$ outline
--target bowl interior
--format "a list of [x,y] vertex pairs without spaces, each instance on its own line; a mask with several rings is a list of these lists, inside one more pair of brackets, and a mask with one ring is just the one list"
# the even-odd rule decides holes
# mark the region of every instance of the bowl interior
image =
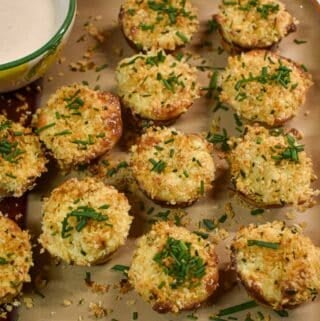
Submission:
[[40,56],[53,46],[58,43],[65,33],[69,28],[72,22],[75,13],[76,5],[76,0],[45,0],[51,2],[50,4],[54,13],[54,25],[52,29],[52,33],[45,42],[36,49],[26,55],[22,56],[15,60],[0,64],[0,71],[12,68],[18,66],[34,59]]
[[55,11],[55,32],[57,32],[62,25],[66,18],[67,17],[70,5],[70,1],[60,0],[55,0],[51,2],[53,2],[53,6]]

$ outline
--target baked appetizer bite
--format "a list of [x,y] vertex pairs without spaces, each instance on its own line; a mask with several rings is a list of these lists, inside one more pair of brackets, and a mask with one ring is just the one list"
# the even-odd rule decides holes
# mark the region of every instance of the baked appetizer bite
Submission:
[[297,64],[272,52],[258,50],[242,54],[238,56],[229,57],[227,69],[221,74],[221,86],[222,90],[220,96],[221,102],[228,104],[242,117],[251,122],[258,122],[263,123],[269,126],[277,126],[286,122],[297,114],[301,105],[305,102],[308,89],[313,85],[312,76]]
[[233,183],[237,192],[248,202],[260,207],[274,207],[286,205],[303,205],[303,207],[309,207],[314,204],[313,197],[320,193],[311,188],[312,181],[316,179],[313,170],[312,162],[304,150],[304,146],[299,144],[294,133],[285,133],[279,130],[269,130],[262,127],[253,127],[247,126],[243,137],[235,140],[234,147],[229,156],[231,174]]
[[198,10],[195,8],[190,0],[159,0],[155,1],[145,0],[138,1],[134,0],[125,0],[121,7],[119,17],[119,22],[125,37],[131,45],[137,49],[146,51],[152,49],[163,49],[167,51],[172,51],[179,47],[184,45],[190,41],[193,35],[198,29],[199,25],[198,14]]
[[277,0],[238,0],[236,1],[222,1],[219,7],[219,13],[213,17],[218,23],[220,32],[227,47],[234,51],[269,48],[281,41],[281,39],[296,30],[297,21],[286,9],[284,4]]
[[112,149],[122,135],[122,125],[120,103],[118,98],[112,94],[92,90],[86,86],[75,84],[70,86],[59,88],[57,92],[50,97],[45,107],[38,109],[34,119],[34,125],[36,128],[36,132],[58,163],[61,169],[66,171],[70,169],[74,166],[88,163],[97,157]]
[[180,61],[172,55],[167,55],[162,51],[157,52],[150,52],[146,54],[139,54],[121,61],[118,66],[116,72],[116,76],[118,87],[118,93],[121,98],[122,104],[127,111],[134,119],[134,123],[141,126],[148,121],[153,121],[153,124],[159,125],[171,123],[190,108],[196,98],[199,98],[200,90],[197,80],[196,69],[192,67],[184,61]]
[[33,265],[30,238],[29,234],[25,231],[22,231],[16,223],[10,219],[5,217],[0,212],[0,304],[10,303],[15,297],[19,295],[25,282],[30,282],[29,269]]
[[315,299],[320,288],[320,248],[316,247],[309,238],[301,234],[301,231],[296,227],[287,227],[284,222],[274,221],[259,226],[252,224],[247,227],[243,227],[236,235],[231,247],[232,251],[232,260],[239,278],[251,296],[258,301],[271,307],[276,310],[280,310],[286,308],[292,308],[311,299]]
[[102,182],[92,178],[87,178],[83,180],[72,178],[62,184],[53,190],[49,198],[44,199],[43,209],[42,232],[39,240],[42,245],[52,256],[60,258],[69,264],[81,265],[82,266],[87,265],[100,264],[106,261],[110,255],[125,243],[133,217],[129,216],[130,206],[125,196],[117,191],[114,187],[105,185]]
[[132,263],[128,273],[129,281],[142,298],[151,304],[154,310],[161,313],[174,312],[196,308],[214,292],[218,285],[218,261],[214,245],[182,227],[178,227],[173,224],[165,222],[161,222],[153,225],[152,230],[147,234],[141,237],[137,244],[137,248],[134,253]]
[[32,133],[31,129],[25,128],[21,124],[10,121],[4,116],[0,114],[0,198],[9,196],[20,197],[28,190],[32,189],[34,187],[36,179],[41,176],[42,173],[46,171],[46,162],[47,162],[38,137]]
[[215,176],[215,165],[211,155],[212,147],[206,140],[199,135],[195,134],[185,134],[174,129],[164,128],[150,128],[141,137],[138,143],[132,147],[131,154],[131,166],[133,175],[142,191],[149,197],[156,202],[162,203],[168,206],[174,206],[181,207],[190,205],[202,196],[206,195],[212,188],[212,182]]

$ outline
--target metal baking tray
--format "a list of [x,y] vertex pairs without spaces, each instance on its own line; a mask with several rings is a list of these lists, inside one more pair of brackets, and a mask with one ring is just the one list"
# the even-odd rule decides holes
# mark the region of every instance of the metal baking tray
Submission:
[[[251,300],[244,289],[236,280],[233,272],[228,271],[229,257],[227,247],[239,226],[255,222],[261,223],[278,219],[286,220],[290,224],[300,223],[304,226],[305,232],[316,244],[320,246],[320,233],[319,204],[303,213],[296,212],[293,208],[272,209],[257,217],[250,215],[250,209],[238,203],[228,189],[229,178],[224,170],[220,168],[214,190],[207,198],[186,209],[188,226],[192,230],[197,229],[198,222],[204,218],[220,218],[232,204],[234,215],[228,214],[228,218],[220,227],[228,231],[225,239],[220,241],[217,247],[220,260],[221,284],[218,294],[197,311],[163,315],[158,314],[133,291],[123,291],[122,275],[111,270],[115,264],[129,265],[135,241],[139,236],[150,228],[146,211],[138,208],[133,211],[135,219],[126,245],[113,255],[109,262],[103,265],[89,268],[56,264],[45,254],[40,254],[39,248],[35,247],[35,267],[33,271],[33,284],[26,286],[21,305],[13,315],[12,320],[31,321],[50,321],[95,320],[94,311],[99,306],[105,314],[100,320],[112,320],[127,321],[133,319],[133,313],[138,312],[138,321],[188,320],[197,317],[199,321],[208,320],[209,316],[224,308]],[[121,0],[78,0],[78,13],[74,29],[67,45],[61,54],[61,58],[40,82],[32,87],[41,86],[42,89],[29,104],[39,106],[43,104],[54,91],[61,86],[76,82],[87,81],[92,88],[98,86],[102,90],[115,92],[115,82],[114,71],[119,59],[135,54],[125,41],[117,22]],[[320,16],[319,5],[316,1],[306,0],[284,0],[288,9],[300,22],[297,32],[290,35],[282,41],[278,49],[281,54],[306,65],[311,72],[315,83],[308,96],[307,102],[296,117],[285,126],[296,128],[303,132],[306,149],[312,156],[316,173],[320,176],[320,163],[318,158],[320,154],[320,107]],[[226,65],[227,54],[221,51],[219,34],[206,34],[208,20],[217,11],[218,1],[194,0],[194,4],[199,8],[201,27],[192,44],[181,51],[199,54],[202,58],[189,60],[192,64],[199,65],[204,59],[206,66],[222,67]],[[213,112],[214,101],[201,98],[194,105],[174,126],[184,132],[207,132],[211,125],[212,120],[221,118],[221,125],[233,133],[235,126],[231,111]],[[28,195],[25,222],[26,226],[31,232],[35,243],[40,231],[42,197],[49,194],[52,189],[67,178],[60,175],[56,168],[50,168],[49,172],[39,183],[35,190]],[[293,321],[320,321],[320,308],[319,299],[290,311],[287,319]],[[273,321],[282,319],[270,309],[261,306],[235,315],[240,320],[244,320],[248,312],[254,316],[258,310]],[[85,283],[86,272],[91,272],[92,280],[110,289],[95,294]],[[208,73],[199,71],[199,79],[202,85],[206,86],[209,80]],[[111,155],[115,157],[127,157],[124,148],[118,147]],[[4,211],[14,203],[2,202],[1,206]],[[305,39],[307,43],[300,45],[295,44],[294,39]],[[23,210],[23,202],[19,200],[16,212]],[[145,208],[151,207],[150,201],[144,199]],[[89,48],[92,57],[83,57]],[[163,210],[157,206],[155,213]],[[319,180],[314,187],[320,188]],[[39,283],[45,285],[38,288]]]

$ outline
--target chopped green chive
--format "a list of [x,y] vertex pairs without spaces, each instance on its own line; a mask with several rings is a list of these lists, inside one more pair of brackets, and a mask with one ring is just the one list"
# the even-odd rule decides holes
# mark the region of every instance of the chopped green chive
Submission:
[[227,214],[223,214],[218,220],[219,223],[224,223],[227,219],[228,218]]
[[254,209],[251,211],[251,215],[254,216],[260,215],[264,213],[264,209],[256,208],[258,209]]
[[111,269],[111,270],[119,272],[122,272],[126,277],[129,269],[129,266],[123,265],[114,265]]
[[180,38],[180,39],[183,43],[187,43],[189,40],[187,36],[183,33],[179,31],[177,31],[176,34],[176,36]]
[[6,139],[2,139],[0,142],[0,154],[3,159],[11,163],[17,163],[20,159],[19,157],[26,152],[22,150],[18,147],[18,142],[11,143]]
[[205,226],[208,231],[211,231],[215,229],[216,227],[216,226],[212,220],[207,219],[203,219],[202,222],[204,226]]
[[146,64],[149,65],[154,66],[158,66],[159,64],[164,62],[166,58],[166,57],[162,51],[161,51],[155,56],[149,56],[146,60]]
[[10,128],[11,128],[12,124],[13,123],[9,120],[5,120],[7,121],[3,121],[0,125],[0,130],[4,130]]
[[136,14],[136,10],[134,9],[128,9],[127,12],[129,15],[134,16]]
[[203,278],[205,274],[206,266],[202,258],[198,254],[196,251],[194,255],[191,254],[191,243],[176,239],[169,237],[165,245],[161,251],[154,256],[153,260],[163,269],[164,273],[175,279],[169,286],[174,289],[178,288],[182,286],[191,288],[193,286],[198,283],[199,279]]
[[54,135],[55,136],[61,136],[68,135],[72,134],[72,132],[68,130],[64,130],[64,131],[59,132]]
[[234,115],[233,113],[234,119],[236,123],[236,124],[238,127],[242,127],[243,125],[243,123],[240,118],[238,114],[234,113]]
[[[89,220],[94,220],[100,222],[107,221],[109,216],[103,215],[92,208],[87,206],[79,206],[79,207],[73,210],[69,213],[66,216],[63,220],[61,224],[62,224],[62,228],[61,233],[62,238],[67,238],[71,236],[70,232],[75,228],[77,232],[80,232],[87,225]],[[75,217],[77,220],[76,225],[74,228],[69,222],[69,218],[72,218],[70,217]],[[109,226],[113,226],[112,225],[105,223]]]
[[8,260],[2,257],[0,257],[0,265],[5,265],[9,263],[10,262],[6,261]]
[[153,31],[155,26],[156,25],[148,24],[141,23],[140,25],[140,29],[144,31]]
[[191,320],[198,320],[198,317],[193,313],[188,315],[187,314],[187,318]]
[[258,246],[273,249],[279,249],[280,245],[280,243],[268,242],[263,241],[259,240],[248,240],[247,243],[248,246]]
[[259,12],[261,16],[261,18],[266,19],[267,19],[270,14],[278,12],[280,8],[279,5],[280,4],[265,4],[258,7],[257,8],[257,12]]
[[218,22],[214,19],[212,19],[208,21],[206,33],[209,34],[213,33],[218,30],[219,26]]
[[223,309],[218,312],[218,316],[224,316],[236,313],[249,309],[259,306],[258,305],[255,301],[250,301],[237,305],[227,308]]
[[300,45],[300,44],[304,44],[308,42],[304,40],[302,40],[294,39],[294,43]]
[[51,123],[47,125],[46,125],[35,130],[35,133],[38,134],[50,128],[55,126],[57,124],[55,123]]
[[147,215],[153,214],[151,213],[153,212],[155,208],[154,207],[150,207],[147,211]]
[[160,146],[157,145],[153,147],[158,151],[162,151],[164,148]]
[[85,278],[84,279],[86,284],[90,285],[92,283],[91,272],[87,272],[89,271],[85,272]]
[[[112,168],[107,171],[107,176],[110,177],[114,176],[119,170],[123,168],[127,168],[128,167],[128,163],[125,161],[121,161],[117,166]],[[108,163],[107,166],[109,165]]]
[[281,317],[289,317],[289,315],[288,311],[284,310],[276,310],[278,311],[274,311]]
[[110,207],[110,205],[106,204],[103,205],[98,208],[101,209],[109,209]]
[[162,173],[165,169],[166,167],[166,163],[163,161],[162,160],[156,161],[153,159],[149,159],[149,162],[154,166],[150,170],[158,173]]
[[283,152],[278,155],[276,155],[272,156],[272,158],[278,161],[285,160],[293,161],[295,162],[299,162],[299,153],[305,150],[303,145],[296,145],[296,141],[294,137],[288,134],[289,135],[286,135],[288,146]]
[[174,142],[174,138],[171,138],[167,140],[163,143],[168,144]]
[[205,181],[201,180],[200,185],[200,194],[203,195],[204,195],[204,190],[205,192],[204,186],[204,182]]
[[208,87],[205,87],[202,89],[207,91],[206,95],[207,96],[205,97],[209,99],[213,97],[214,92],[218,90],[218,79],[219,75],[218,71],[214,71],[212,74]]
[[221,149],[224,151],[229,151],[230,149],[230,147],[228,143],[229,139],[226,129],[222,129],[222,134],[218,134],[214,133],[215,134],[209,133],[208,134],[206,139],[211,143],[216,144],[221,144]]
[[204,239],[208,239],[209,238],[209,234],[201,231],[194,231],[193,233],[199,236]]
[[104,64],[98,67],[96,67],[95,71],[98,72],[99,72],[107,68],[108,68],[109,65],[107,64],[108,63]]
[[6,173],[6,176],[13,179],[16,179],[17,177],[11,173]]

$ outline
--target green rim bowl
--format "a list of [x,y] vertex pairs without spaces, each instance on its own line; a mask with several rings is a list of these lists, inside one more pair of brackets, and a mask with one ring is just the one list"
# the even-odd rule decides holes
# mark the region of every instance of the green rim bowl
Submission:
[[0,64],[0,93],[10,92],[25,86],[43,76],[48,69],[56,60],[60,52],[64,46],[70,34],[75,20],[76,14],[77,0],[56,0],[55,3],[57,14],[62,22],[62,24],[57,26],[57,31],[48,42],[38,49],[30,54],[19,59],[4,64]]

